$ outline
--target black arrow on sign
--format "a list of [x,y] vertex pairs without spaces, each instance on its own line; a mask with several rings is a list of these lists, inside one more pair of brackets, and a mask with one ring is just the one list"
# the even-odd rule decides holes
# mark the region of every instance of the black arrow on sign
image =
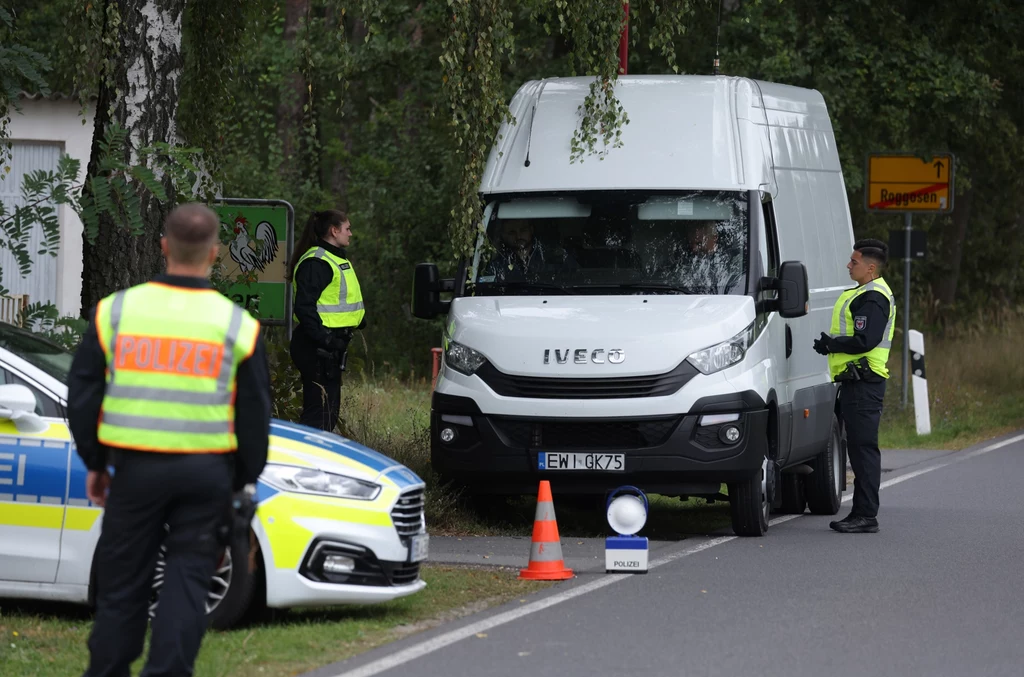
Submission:
[[941,161],[936,161],[936,162],[932,164],[937,168],[937,178],[941,178],[941,172],[944,165]]

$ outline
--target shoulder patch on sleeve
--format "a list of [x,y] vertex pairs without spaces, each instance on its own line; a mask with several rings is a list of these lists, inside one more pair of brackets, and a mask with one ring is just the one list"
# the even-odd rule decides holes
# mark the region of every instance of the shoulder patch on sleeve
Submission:
[[867,324],[867,317],[865,316],[859,315],[854,317],[854,326],[857,331],[862,331],[866,328]]

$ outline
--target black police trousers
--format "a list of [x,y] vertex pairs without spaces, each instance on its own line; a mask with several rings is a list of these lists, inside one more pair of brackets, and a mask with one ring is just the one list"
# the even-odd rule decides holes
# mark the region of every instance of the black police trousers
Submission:
[[303,404],[299,423],[329,432],[334,430],[339,419],[340,411],[340,392],[342,384],[342,373],[337,360],[332,364],[318,356],[315,348],[304,350],[293,343],[291,354],[293,360],[300,372],[303,389]]
[[214,572],[224,548],[217,538],[217,531],[229,518],[232,498],[233,462],[227,454],[172,454],[118,451],[95,557],[96,606],[94,623],[88,642],[90,661],[84,677],[128,677],[130,665],[142,654],[153,590],[153,579],[161,542],[166,546],[164,580],[152,629],[149,657],[139,677],[190,676],[207,626],[206,602]]
[[881,477],[881,456],[878,444],[878,433],[887,381],[871,382],[862,380],[840,382],[840,409],[846,432],[849,458],[855,477],[851,514],[868,518],[876,518],[879,508],[879,493]]

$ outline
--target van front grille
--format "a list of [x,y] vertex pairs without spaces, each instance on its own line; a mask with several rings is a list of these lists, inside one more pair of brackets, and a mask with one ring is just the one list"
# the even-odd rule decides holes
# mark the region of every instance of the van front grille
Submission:
[[547,378],[509,375],[499,371],[489,363],[485,363],[475,372],[493,391],[502,396],[509,397],[547,399],[608,399],[671,396],[700,372],[685,360],[672,371],[657,375],[630,377],[560,378]]

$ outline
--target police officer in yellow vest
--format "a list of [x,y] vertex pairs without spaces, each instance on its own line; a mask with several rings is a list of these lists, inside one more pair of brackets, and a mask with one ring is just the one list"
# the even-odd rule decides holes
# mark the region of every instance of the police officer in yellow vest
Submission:
[[166,274],[103,298],[90,313],[91,321],[70,369],[68,389],[68,421],[79,454],[87,467],[86,493],[91,502],[105,509],[94,561],[95,621],[88,642],[90,659],[85,677],[125,676],[143,650],[156,563],[161,542],[166,547],[164,580],[152,629],[150,653],[141,675],[191,675],[207,624],[206,604],[213,575],[227,545],[248,542],[248,524],[255,506],[243,489],[253,487],[266,463],[271,408],[268,366],[257,320],[210,286],[207,276],[219,253],[218,216],[201,204],[179,205],[166,219],[162,248],[167,261]]
[[892,292],[880,273],[887,260],[889,247],[879,240],[865,239],[855,243],[848,267],[850,276],[859,285],[840,296],[833,310],[830,334],[823,333],[814,343],[814,349],[820,354],[828,356],[828,364],[833,380],[840,383],[840,407],[848,442],[848,455],[855,475],[853,503],[850,514],[842,520],[831,522],[829,527],[842,533],[873,533],[878,531],[879,492],[881,475],[881,456],[878,444],[878,431],[888,376],[887,361],[895,328],[896,306]]
[[313,212],[295,249],[286,277],[292,283],[295,327],[289,352],[301,375],[303,384],[303,408],[299,423],[327,431],[333,431],[339,418],[341,381],[349,344],[355,330],[365,326],[365,310],[358,278],[345,250],[351,239],[351,225],[345,213],[335,210]]

